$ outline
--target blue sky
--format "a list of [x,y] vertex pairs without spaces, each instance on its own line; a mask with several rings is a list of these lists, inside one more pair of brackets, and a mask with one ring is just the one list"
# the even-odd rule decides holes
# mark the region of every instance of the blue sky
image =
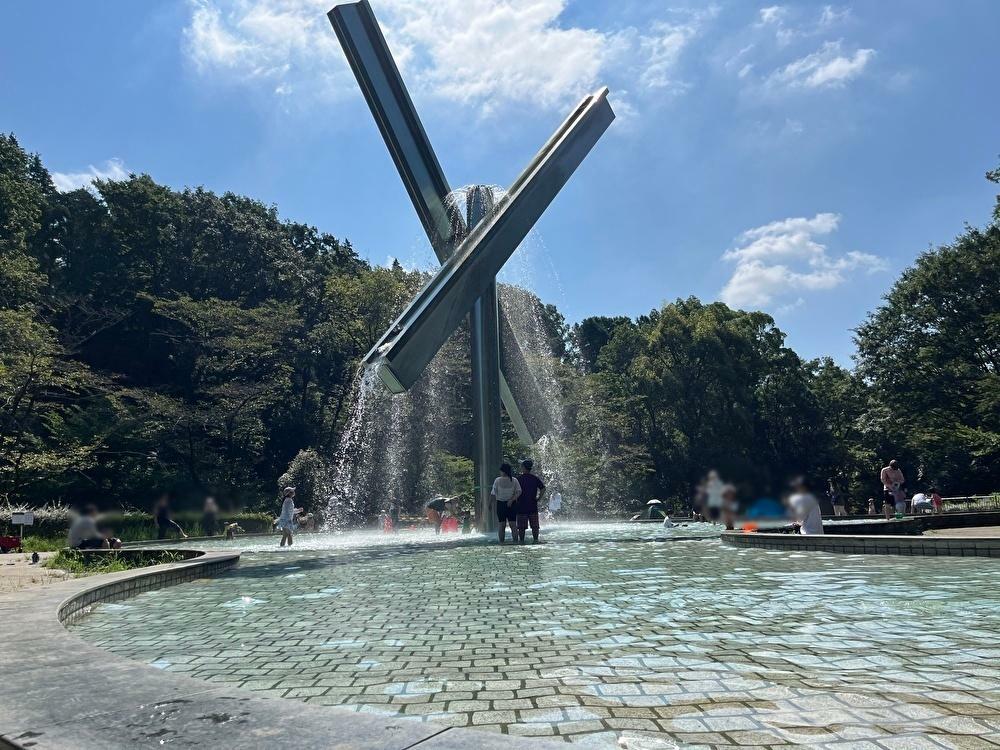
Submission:
[[[825,4],[595,2],[590,0],[372,0],[452,186],[476,182],[509,184],[583,92],[610,85],[619,119],[543,217],[536,235],[510,264],[509,279],[530,282],[573,321],[592,314],[641,314],[669,299],[691,295],[771,312],[799,353],[850,362],[851,332],[918,253],[988,219],[996,191],[982,177],[1000,155],[1000,99],[995,97],[1000,4],[991,0]],[[0,33],[0,125],[42,156],[63,188],[81,184],[91,176],[146,172],[162,183],[244,193],[277,205],[283,215],[351,240],[362,255],[379,264],[396,257],[408,265],[431,266],[432,255],[324,15],[331,0],[244,0],[53,2],[10,3]]]

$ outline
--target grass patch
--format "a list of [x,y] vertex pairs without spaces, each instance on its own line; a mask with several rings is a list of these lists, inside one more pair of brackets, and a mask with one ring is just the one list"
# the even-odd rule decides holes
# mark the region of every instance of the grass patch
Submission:
[[57,551],[66,546],[66,539],[63,537],[53,538],[37,536],[25,536],[22,542],[22,551],[27,553],[34,552],[50,552]]
[[61,549],[57,554],[44,563],[45,567],[67,571],[78,576],[83,576],[119,572],[155,565],[181,561],[188,558],[178,553],[169,551],[147,551],[122,553],[118,551],[103,552],[87,554],[72,550]]

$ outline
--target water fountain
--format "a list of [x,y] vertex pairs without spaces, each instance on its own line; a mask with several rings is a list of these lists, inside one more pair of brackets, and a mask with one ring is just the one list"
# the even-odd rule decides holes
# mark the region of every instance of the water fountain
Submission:
[[501,460],[501,401],[522,442],[532,444],[547,432],[546,410],[537,408],[544,400],[527,367],[510,325],[506,323],[498,305],[496,275],[552,200],[615,118],[604,89],[585,97],[498,201],[489,187],[476,186],[466,191],[464,208],[455,200],[367,0],[335,6],[328,15],[432,246],[442,266],[364,359],[391,392],[400,393],[411,387],[443,344],[468,316],[471,329],[474,449],[477,527],[486,532],[496,528],[489,490]]

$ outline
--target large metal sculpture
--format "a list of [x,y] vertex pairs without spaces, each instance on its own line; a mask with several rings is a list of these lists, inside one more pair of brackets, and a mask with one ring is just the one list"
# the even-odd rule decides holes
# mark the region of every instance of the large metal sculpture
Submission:
[[605,89],[586,97],[543,147],[500,200],[494,204],[493,192],[480,185],[467,191],[464,208],[457,205],[367,0],[337,5],[328,15],[432,246],[442,266],[364,359],[366,365],[378,368],[380,378],[390,391],[398,393],[411,387],[437,352],[468,315],[472,346],[473,415],[478,522],[480,530],[494,530],[497,521],[488,492],[501,460],[501,400],[522,442],[532,444],[549,430],[548,412],[511,329],[498,307],[496,275],[614,118]]

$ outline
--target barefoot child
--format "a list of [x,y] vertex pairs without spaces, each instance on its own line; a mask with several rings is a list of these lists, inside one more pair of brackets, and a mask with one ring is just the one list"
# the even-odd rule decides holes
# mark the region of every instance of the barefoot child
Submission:
[[279,546],[283,547],[287,545],[290,546],[293,544],[293,532],[296,528],[295,521],[295,516],[297,511],[294,504],[295,487],[286,487],[283,492],[283,498],[280,516],[277,520],[276,526],[282,533]]

